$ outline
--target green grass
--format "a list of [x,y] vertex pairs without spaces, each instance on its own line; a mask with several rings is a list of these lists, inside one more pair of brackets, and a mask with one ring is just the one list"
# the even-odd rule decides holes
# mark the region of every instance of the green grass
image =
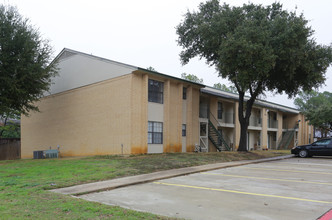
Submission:
[[107,219],[111,218],[118,219],[168,219],[168,218],[146,213],[134,211],[87,201],[64,195],[54,193],[47,191],[50,189],[109,179],[117,178],[125,176],[141,174],[163,170],[221,162],[263,158],[289,154],[289,151],[255,151],[257,152],[240,153],[234,152],[212,153],[187,153],[128,156],[100,156],[80,158],[47,159],[41,160],[28,160],[0,161],[0,219]]

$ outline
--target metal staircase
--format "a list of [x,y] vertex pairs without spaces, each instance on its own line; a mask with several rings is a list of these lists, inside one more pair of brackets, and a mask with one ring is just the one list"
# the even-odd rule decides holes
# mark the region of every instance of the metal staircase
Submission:
[[278,142],[277,149],[288,149],[289,146],[295,134],[297,127],[298,129],[298,124],[296,124],[293,129],[287,130],[285,134],[280,137]]
[[208,137],[209,139],[218,150],[219,151],[230,151],[230,147],[229,146],[221,134],[215,127],[211,121],[209,119],[208,128]]

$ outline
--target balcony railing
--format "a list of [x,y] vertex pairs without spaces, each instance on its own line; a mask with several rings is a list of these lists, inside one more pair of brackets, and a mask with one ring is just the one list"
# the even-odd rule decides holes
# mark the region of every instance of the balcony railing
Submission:
[[293,130],[298,128],[298,124],[285,123],[283,122],[282,128],[288,130]]
[[222,119],[218,119],[221,123],[232,124],[234,124],[234,113],[226,113],[228,112],[222,114]]
[[261,122],[261,118],[259,117],[254,116],[250,116],[249,121],[249,126],[257,127],[261,127],[262,126]]
[[278,120],[275,120],[272,119],[268,120],[268,128],[278,128]]

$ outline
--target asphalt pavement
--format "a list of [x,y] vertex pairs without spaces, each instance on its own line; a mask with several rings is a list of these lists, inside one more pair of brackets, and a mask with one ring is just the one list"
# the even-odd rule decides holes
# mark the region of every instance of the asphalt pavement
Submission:
[[[200,166],[187,171],[194,174],[185,174],[185,170],[181,169],[162,172],[157,173],[149,178],[142,178],[149,183],[140,184],[136,181],[134,185],[101,192],[82,195],[77,197],[85,200],[147,212],[165,216],[189,219],[225,219],[229,220],[236,219],[266,220],[272,219],[295,220],[293,219],[309,220],[316,219],[328,212],[323,219],[330,219],[332,204],[332,157],[296,158],[279,157],[278,159],[225,163],[206,166]],[[166,178],[167,175],[178,175],[172,178]],[[131,181],[124,181],[127,185]],[[105,188],[111,186],[106,184]]]

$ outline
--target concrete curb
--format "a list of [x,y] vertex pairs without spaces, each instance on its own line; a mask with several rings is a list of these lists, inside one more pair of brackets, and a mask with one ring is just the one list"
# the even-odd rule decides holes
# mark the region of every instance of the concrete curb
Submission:
[[286,156],[281,156],[277,157],[254,160],[236,161],[204,165],[191,167],[182,168],[163,171],[156,172],[152,173],[126,177],[109,180],[79,185],[69,187],[50,190],[50,191],[63,194],[74,195],[79,195],[91,193],[96,192],[109,190],[122,187],[149,182],[174,177],[196,173],[201,172],[218,169],[224,168],[264,162],[279,160],[285,159],[293,157],[293,155],[288,155]]

